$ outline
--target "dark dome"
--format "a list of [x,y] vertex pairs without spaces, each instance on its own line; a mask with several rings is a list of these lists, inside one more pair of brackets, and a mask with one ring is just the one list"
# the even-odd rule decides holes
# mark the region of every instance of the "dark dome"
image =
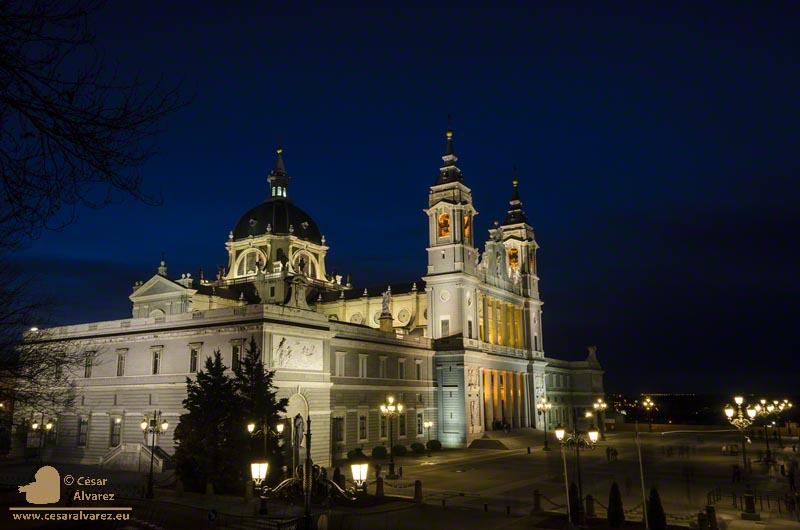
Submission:
[[301,239],[322,245],[322,238],[319,228],[310,216],[293,204],[290,199],[282,197],[270,197],[261,204],[253,208],[243,215],[236,225],[233,231],[234,239],[242,239],[247,237],[264,235],[267,231],[267,225],[271,226],[271,233],[279,235],[289,235],[289,226],[293,228],[293,235]]

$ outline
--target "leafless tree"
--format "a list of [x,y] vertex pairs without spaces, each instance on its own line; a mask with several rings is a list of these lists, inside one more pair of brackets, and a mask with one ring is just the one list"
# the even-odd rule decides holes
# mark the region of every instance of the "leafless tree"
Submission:
[[[86,363],[86,346],[81,340],[68,340],[58,328],[47,328],[45,319],[47,312],[48,300],[31,294],[29,281],[13,266],[0,262],[0,278],[5,279],[0,284],[0,402],[7,411],[14,407],[17,422],[29,418],[34,413],[43,413],[52,418],[73,406],[75,397],[75,383]],[[33,323],[46,325],[40,329],[30,329]]]
[[124,80],[115,68],[109,68],[97,47],[90,25],[91,17],[103,4],[97,0],[0,0],[0,248],[13,247],[35,237],[44,229],[59,229],[73,222],[77,207],[101,208],[120,196],[129,195],[147,203],[160,203],[160,198],[142,191],[142,166],[155,152],[155,137],[165,116],[187,104],[180,86],[168,87],[161,82],[148,83],[138,79]]

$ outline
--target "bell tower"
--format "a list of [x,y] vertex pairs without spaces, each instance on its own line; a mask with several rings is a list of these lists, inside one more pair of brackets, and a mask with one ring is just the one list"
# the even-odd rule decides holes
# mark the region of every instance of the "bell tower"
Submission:
[[453,132],[449,129],[446,134],[446,150],[442,157],[443,165],[435,182],[430,188],[428,208],[424,210],[429,219],[429,238],[427,274],[424,279],[427,283],[428,299],[428,336],[434,339],[460,334],[466,337],[475,337],[477,333],[475,306],[479,251],[475,247],[473,221],[478,212],[474,208],[470,189],[464,183],[462,172],[456,164],[458,159],[453,151]]
[[473,220],[478,213],[473,206],[471,191],[464,183],[462,172],[456,164],[458,160],[453,149],[453,132],[449,129],[446,134],[446,151],[442,157],[443,163],[436,181],[429,191],[429,207],[423,211],[429,216],[429,238],[427,275],[435,275],[456,272],[463,272],[475,275],[478,250],[474,246],[474,237]]

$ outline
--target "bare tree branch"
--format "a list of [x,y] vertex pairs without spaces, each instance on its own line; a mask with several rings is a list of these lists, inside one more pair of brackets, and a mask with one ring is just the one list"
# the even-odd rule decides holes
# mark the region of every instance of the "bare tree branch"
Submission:
[[13,247],[28,239],[37,237],[42,229],[59,229],[73,222],[77,206],[99,208],[108,205],[119,192],[149,204],[159,204],[160,198],[142,192],[142,166],[156,151],[155,140],[164,117],[189,103],[182,95],[181,86],[169,87],[162,82],[147,83],[139,79],[123,80],[115,69],[109,70],[96,47],[89,21],[103,3],[95,0],[32,0],[0,0],[0,248]]

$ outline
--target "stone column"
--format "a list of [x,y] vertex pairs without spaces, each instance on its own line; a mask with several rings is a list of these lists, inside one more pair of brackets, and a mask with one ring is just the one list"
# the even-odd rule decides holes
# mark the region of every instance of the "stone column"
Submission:
[[494,407],[493,394],[494,390],[491,383],[491,370],[486,369],[482,369],[484,388],[484,397],[485,421],[484,425],[486,430],[489,430],[494,419]]
[[479,411],[480,425],[482,430],[486,431],[485,414],[485,404],[484,399],[485,393],[485,379],[484,368],[480,366],[479,371],[480,382],[479,395],[480,404]]
[[516,386],[517,396],[516,402],[517,408],[516,412],[518,420],[519,426],[522,427],[524,426],[523,410],[523,400],[524,396],[523,387],[523,373],[517,372],[515,376],[516,378]]
[[523,427],[527,428],[531,427],[530,420],[530,394],[529,390],[530,374],[526,373],[522,373],[522,397],[523,401],[522,405],[523,415]]
[[516,417],[516,387],[515,372],[507,372],[508,382],[507,386],[508,400],[507,402],[509,411],[508,422],[514,428],[518,427],[518,417]]
[[502,400],[500,380],[500,372],[496,370],[492,370],[492,374],[494,378],[493,393],[493,398],[494,402],[493,406],[494,416],[495,420],[502,420],[502,413],[501,409],[502,405]]

